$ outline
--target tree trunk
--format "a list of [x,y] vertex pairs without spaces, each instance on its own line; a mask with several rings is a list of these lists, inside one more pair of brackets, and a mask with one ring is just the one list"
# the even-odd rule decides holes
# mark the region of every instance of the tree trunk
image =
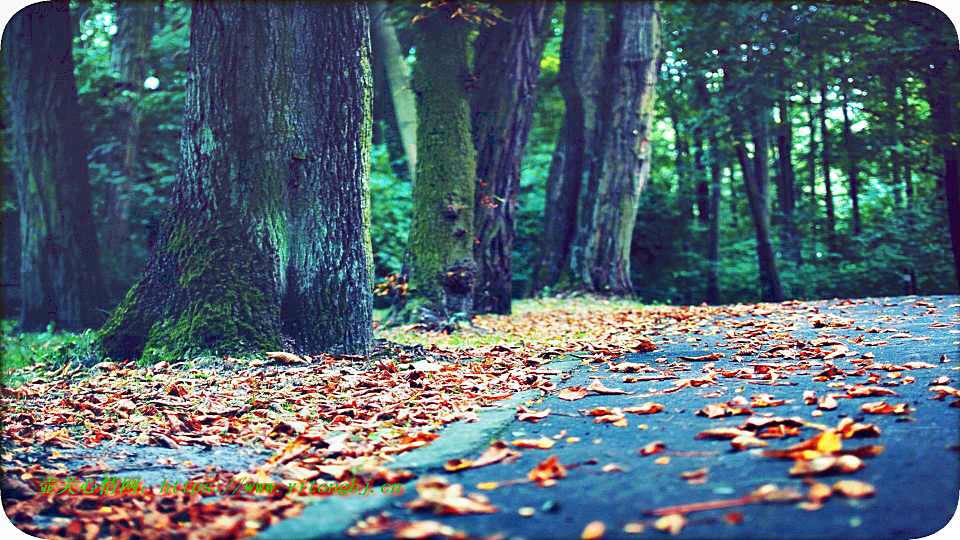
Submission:
[[[817,179],[817,157],[818,149],[816,135],[816,118],[812,99],[813,95],[812,87],[807,95],[807,104],[808,126],[810,133],[809,150],[807,154],[807,165],[809,176],[809,181],[810,195],[809,200],[812,208],[815,209],[818,207],[816,189]],[[817,215],[815,211],[813,215]]]
[[779,106],[780,120],[777,127],[778,167],[778,180],[777,193],[782,222],[781,230],[781,242],[784,253],[799,267],[801,263],[801,257],[800,240],[796,225],[795,208],[796,204],[795,173],[792,160],[793,138],[793,130],[789,97],[783,96],[780,100]]
[[732,120],[735,140],[734,144],[741,169],[751,215],[755,228],[761,297],[761,301],[776,302],[781,301],[785,298],[776,264],[776,255],[770,237],[770,227],[768,193],[769,178],[768,161],[767,132],[768,110],[764,111],[750,118],[751,129],[754,146],[753,164],[748,154],[741,132],[740,120],[734,116]]
[[859,198],[858,157],[858,153],[855,149],[856,143],[851,127],[851,123],[848,110],[848,95],[846,89],[842,96],[842,105],[844,140],[844,145],[846,150],[848,165],[848,171],[849,193],[852,207],[851,211],[852,215],[853,235],[858,236],[862,233],[862,228],[859,207]]
[[932,62],[935,67],[933,71],[938,77],[929,76],[926,81],[927,97],[931,112],[930,119],[933,130],[936,135],[936,145],[942,156],[944,163],[943,181],[954,262],[956,279],[960,287],[960,158],[957,145],[958,133],[957,100],[956,81],[959,67],[958,54],[951,45],[949,49],[944,45],[940,54],[934,56]]
[[521,163],[531,125],[540,70],[540,61],[546,41],[545,31],[548,27],[554,4],[538,1],[504,4],[501,11],[507,20],[482,29],[477,40],[488,45],[478,48],[474,59],[476,87],[473,91],[471,103],[473,135],[477,156],[477,185],[475,197],[475,236],[474,255],[477,266],[474,305],[476,313],[510,314],[512,294],[512,261],[514,237],[514,221],[520,184]]
[[415,181],[417,154],[416,138],[417,128],[416,103],[406,70],[405,55],[400,46],[396,31],[390,19],[386,1],[369,2],[371,22],[371,40],[377,65],[373,68],[384,74],[385,85],[388,90],[392,112],[399,135],[411,181]]
[[542,250],[533,286],[535,290],[554,285],[563,280],[574,245],[581,209],[581,194],[588,165],[588,150],[596,117],[595,95],[603,57],[603,44],[607,26],[607,6],[575,2],[566,4],[560,53],[559,89],[566,105],[558,145],[561,170],[559,180],[553,189],[548,190],[545,207]]
[[466,85],[469,79],[467,60],[467,41],[470,28],[462,19],[450,17],[451,4],[444,4],[417,24],[419,37],[413,83],[417,97],[418,143],[417,178],[413,191],[414,210],[408,241],[409,279],[407,293],[389,320],[398,322],[417,321],[433,323],[455,317],[472,317],[476,267],[473,256],[474,234],[474,205],[476,174],[475,152],[471,135],[471,118]]
[[630,275],[630,248],[640,194],[649,175],[652,150],[650,140],[661,44],[659,8],[655,2],[627,2],[616,5],[605,57],[602,92],[597,108],[598,117],[593,146],[596,159],[591,167],[587,193],[592,196],[580,199],[586,204],[580,220],[580,233],[577,243],[578,257],[571,257],[571,268],[577,283],[586,289],[621,295],[632,295]]
[[367,8],[358,4],[199,2],[194,2],[191,26],[190,75],[186,90],[180,162],[168,216],[140,281],[130,291],[99,334],[102,352],[114,358],[175,359],[188,354],[229,355],[280,349],[285,338],[297,352],[366,354],[372,340],[371,250],[369,236],[369,163],[372,92]]
[[142,117],[141,104],[147,72],[148,53],[153,35],[157,3],[144,1],[118,2],[116,9],[117,32],[112,41],[112,69],[119,74],[119,82],[126,91],[124,99],[120,104],[122,121],[125,125],[122,146],[121,182],[108,184],[105,199],[106,214],[109,225],[104,235],[106,243],[119,259],[122,268],[130,265],[129,210],[129,200],[131,188],[141,177],[140,142],[140,128]]
[[5,29],[3,43],[6,55],[10,122],[12,127],[12,168],[17,185],[20,219],[21,258],[20,285],[21,302],[20,329],[26,332],[41,331],[52,321],[60,329],[77,330],[98,325],[103,319],[97,309],[105,306],[98,243],[94,224],[84,142],[88,140],[77,103],[69,9],[66,2],[43,2],[28,6],[16,13]]
[[721,150],[715,133],[710,133],[709,162],[711,195],[710,202],[708,253],[708,269],[706,281],[706,301],[710,304],[718,304],[720,300],[719,284],[720,234],[719,218],[721,203],[721,182],[723,166],[721,159]]
[[825,83],[820,88],[820,94],[821,100],[819,106],[819,114],[821,131],[822,153],[822,162],[825,190],[825,199],[827,223],[827,242],[829,250],[834,250],[836,246],[835,226],[836,222],[832,186],[830,159],[831,155],[830,144],[830,134],[827,123],[827,102],[826,95],[827,91]]

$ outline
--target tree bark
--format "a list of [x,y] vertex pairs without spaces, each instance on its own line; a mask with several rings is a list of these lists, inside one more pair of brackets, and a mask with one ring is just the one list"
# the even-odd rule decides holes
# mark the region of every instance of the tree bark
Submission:
[[842,105],[844,140],[844,145],[846,150],[848,165],[848,170],[849,194],[851,201],[851,208],[853,232],[853,236],[860,236],[862,229],[859,206],[859,188],[858,153],[855,148],[857,143],[852,132],[849,114],[848,95],[845,89],[842,98]]
[[548,27],[554,5],[543,1],[507,3],[502,6],[502,13],[507,20],[481,30],[477,40],[488,45],[477,48],[474,62],[477,85],[472,94],[471,104],[474,145],[477,151],[477,185],[475,197],[475,235],[474,256],[477,266],[474,305],[476,313],[510,314],[512,294],[512,261],[514,238],[514,222],[520,183],[521,163],[532,121],[540,70],[540,61],[546,41],[545,31]]
[[817,157],[818,149],[816,137],[816,118],[812,99],[813,93],[812,87],[807,95],[806,100],[808,120],[808,126],[810,134],[809,146],[807,156],[807,167],[809,175],[809,183],[810,193],[809,200],[812,208],[816,209],[818,205],[816,192],[817,176]]
[[719,218],[721,205],[721,184],[723,165],[721,158],[721,150],[715,133],[711,132],[709,144],[709,155],[710,185],[711,189],[710,202],[708,252],[708,269],[706,281],[706,301],[710,304],[719,304],[720,300],[719,282],[720,234]]
[[755,230],[759,273],[759,282],[762,301],[775,302],[782,301],[785,297],[776,264],[776,254],[770,239],[770,227],[768,194],[769,178],[767,136],[768,109],[757,112],[748,110],[754,148],[752,163],[743,139],[742,122],[739,117],[741,113],[735,109],[731,122],[734,138],[734,145],[747,194],[748,203]]
[[604,62],[602,93],[597,107],[598,117],[593,145],[595,160],[591,166],[586,199],[581,197],[583,210],[576,248],[571,258],[571,270],[578,285],[589,290],[620,295],[633,295],[630,273],[630,247],[640,194],[649,175],[652,150],[650,140],[661,44],[659,7],[655,2],[627,2],[616,5]]
[[779,106],[780,118],[777,128],[778,181],[777,190],[779,208],[781,213],[782,225],[780,229],[782,249],[798,268],[801,263],[800,239],[796,225],[795,209],[796,205],[795,174],[792,160],[793,138],[793,130],[789,97],[783,96],[780,100]]
[[960,156],[958,152],[957,77],[960,70],[960,60],[955,49],[956,41],[942,47],[941,52],[932,58],[933,74],[928,75],[926,81],[927,99],[931,110],[930,119],[936,138],[936,146],[942,156],[944,164],[943,175],[943,188],[945,196],[956,278],[960,287]]
[[77,330],[98,325],[103,319],[97,308],[104,307],[104,294],[97,237],[92,216],[91,196],[84,143],[87,139],[77,101],[69,10],[67,2],[41,2],[24,8],[15,14],[5,29],[2,43],[6,54],[10,121],[12,129],[12,167],[17,186],[20,220],[21,263],[20,280],[21,308],[19,327],[26,332],[42,331],[51,321],[60,329]]
[[547,192],[544,217],[542,250],[532,288],[538,290],[565,281],[581,211],[581,195],[590,157],[588,153],[595,123],[596,95],[603,57],[603,45],[607,29],[607,6],[577,2],[566,4],[560,52],[559,88],[565,104],[565,111],[557,146],[559,151],[554,159],[560,170],[559,182]]
[[831,155],[830,144],[830,134],[827,123],[827,117],[826,113],[827,107],[827,89],[824,83],[820,88],[820,94],[819,115],[821,131],[822,155],[822,162],[825,190],[825,201],[827,224],[827,242],[829,250],[834,250],[836,246],[835,226],[836,222],[835,214],[834,201],[832,191],[831,167],[830,162]]
[[444,4],[417,24],[419,37],[413,80],[417,101],[418,131],[417,179],[413,191],[414,210],[408,241],[409,277],[407,292],[389,319],[395,322],[418,321],[434,324],[455,317],[472,317],[476,269],[473,255],[474,235],[474,205],[476,174],[476,161],[471,132],[471,117],[466,85],[469,79],[467,60],[467,41],[470,28],[466,22],[449,16],[456,5]]
[[175,359],[189,354],[232,355],[280,349],[286,339],[298,353],[367,354],[372,338],[372,260],[369,236],[369,165],[372,87],[370,68],[369,22],[366,7],[355,3],[322,4],[303,2],[253,4],[195,1],[191,24],[190,73],[186,91],[180,162],[168,216],[140,281],[132,288],[100,332],[101,351],[112,358]]
[[377,65],[373,68],[383,73],[395,122],[400,139],[410,179],[415,182],[416,176],[417,148],[416,142],[417,122],[415,97],[410,84],[406,69],[405,55],[400,46],[396,31],[390,19],[386,1],[369,2],[371,22],[371,38],[374,55]]

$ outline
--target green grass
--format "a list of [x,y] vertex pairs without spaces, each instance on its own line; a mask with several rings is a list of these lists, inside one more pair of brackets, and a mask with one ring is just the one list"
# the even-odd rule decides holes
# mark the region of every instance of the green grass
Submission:
[[3,337],[2,357],[0,357],[0,367],[4,384],[18,383],[17,371],[25,367],[43,364],[48,370],[62,367],[72,360],[84,361],[93,358],[90,351],[94,335],[94,330],[88,330],[81,334],[55,331],[51,324],[46,331],[37,333],[13,333],[16,320],[8,319],[1,322]]

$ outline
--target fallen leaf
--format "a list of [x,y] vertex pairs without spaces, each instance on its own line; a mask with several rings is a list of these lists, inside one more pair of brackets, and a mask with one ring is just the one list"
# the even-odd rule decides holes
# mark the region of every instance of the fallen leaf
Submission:
[[582,540],[594,540],[603,536],[605,529],[603,522],[599,521],[593,521],[586,526],[581,535]]

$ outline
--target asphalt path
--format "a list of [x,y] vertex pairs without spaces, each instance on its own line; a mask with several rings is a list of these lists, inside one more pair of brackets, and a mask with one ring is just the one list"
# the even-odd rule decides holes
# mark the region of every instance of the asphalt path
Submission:
[[[834,365],[847,373],[872,362],[853,363],[869,352],[877,365],[925,362],[935,367],[902,371],[897,379],[888,377],[897,370],[868,369],[864,375],[838,375],[819,381],[810,380],[825,367],[823,360],[813,360],[771,382],[717,377],[718,384],[684,388],[675,392],[641,397],[674,388],[675,380],[624,383],[622,373],[609,372],[605,364],[587,363],[576,369],[560,387],[586,386],[599,377],[605,386],[632,391],[635,395],[591,395],[575,401],[563,401],[554,393],[527,406],[535,410],[551,409],[551,415],[537,422],[513,421],[496,439],[507,441],[545,436],[557,441],[551,449],[524,449],[516,461],[450,473],[435,469],[450,482],[462,484],[468,493],[483,493],[500,511],[491,514],[439,515],[402,507],[417,495],[411,488],[387,509],[393,517],[408,520],[436,520],[474,537],[500,533],[508,538],[579,538],[588,522],[603,521],[605,538],[665,536],[650,526],[649,510],[675,505],[740,497],[767,483],[807,492],[803,479],[787,474],[793,462],[759,455],[760,449],[733,451],[729,440],[695,439],[703,429],[741,426],[749,416],[708,418],[694,413],[708,404],[761,394],[794,401],[784,405],[752,409],[755,415],[795,416],[832,427],[845,417],[873,424],[882,430],[879,438],[843,440],[844,449],[871,444],[885,447],[880,455],[863,458],[864,468],[853,473],[818,476],[816,480],[831,485],[842,478],[860,480],[876,487],[875,496],[859,499],[832,496],[817,510],[806,510],[798,503],[758,503],[686,514],[689,522],[676,536],[688,538],[920,538],[941,529],[956,513],[960,491],[960,408],[950,405],[957,397],[931,401],[930,383],[944,375],[954,388],[960,387],[960,297],[949,296],[869,299],[855,302],[819,301],[738,316],[722,315],[700,322],[700,333],[648,336],[659,348],[622,359],[663,369],[679,357],[723,352],[712,367],[730,371],[758,364],[792,365],[798,360],[742,354],[731,348],[738,338],[764,339],[762,351],[775,344],[822,339],[839,341],[857,355],[833,359]],[[843,391],[842,385],[867,384],[868,373],[877,373],[882,379],[870,385],[894,389],[898,395],[837,400],[838,407],[815,416],[816,405],[804,404],[803,391],[814,390],[818,398]],[[550,488],[520,482],[481,492],[476,484],[520,479],[551,454],[572,468]],[[665,405],[663,412],[646,415],[626,414],[627,427],[596,423],[580,411],[603,407],[630,407],[649,401]],[[860,410],[861,404],[882,400],[892,404],[906,403],[916,411],[906,414],[866,414]],[[803,427],[800,436],[767,440],[770,449],[782,449],[814,436],[818,430]],[[688,361],[689,371],[673,371],[681,378],[702,377],[709,362]],[[680,473],[708,467],[703,483],[689,483]],[[665,452],[643,456],[638,449],[655,441],[663,441]],[[640,535],[623,531],[626,523],[647,523]],[[723,518],[733,511],[743,515],[739,524],[729,524]],[[533,515],[520,516],[520,508],[533,508]],[[623,470],[603,472],[610,463]],[[912,384],[902,384],[905,377],[914,377]],[[863,345],[883,340],[884,345]],[[369,538],[390,538],[390,533]]]

